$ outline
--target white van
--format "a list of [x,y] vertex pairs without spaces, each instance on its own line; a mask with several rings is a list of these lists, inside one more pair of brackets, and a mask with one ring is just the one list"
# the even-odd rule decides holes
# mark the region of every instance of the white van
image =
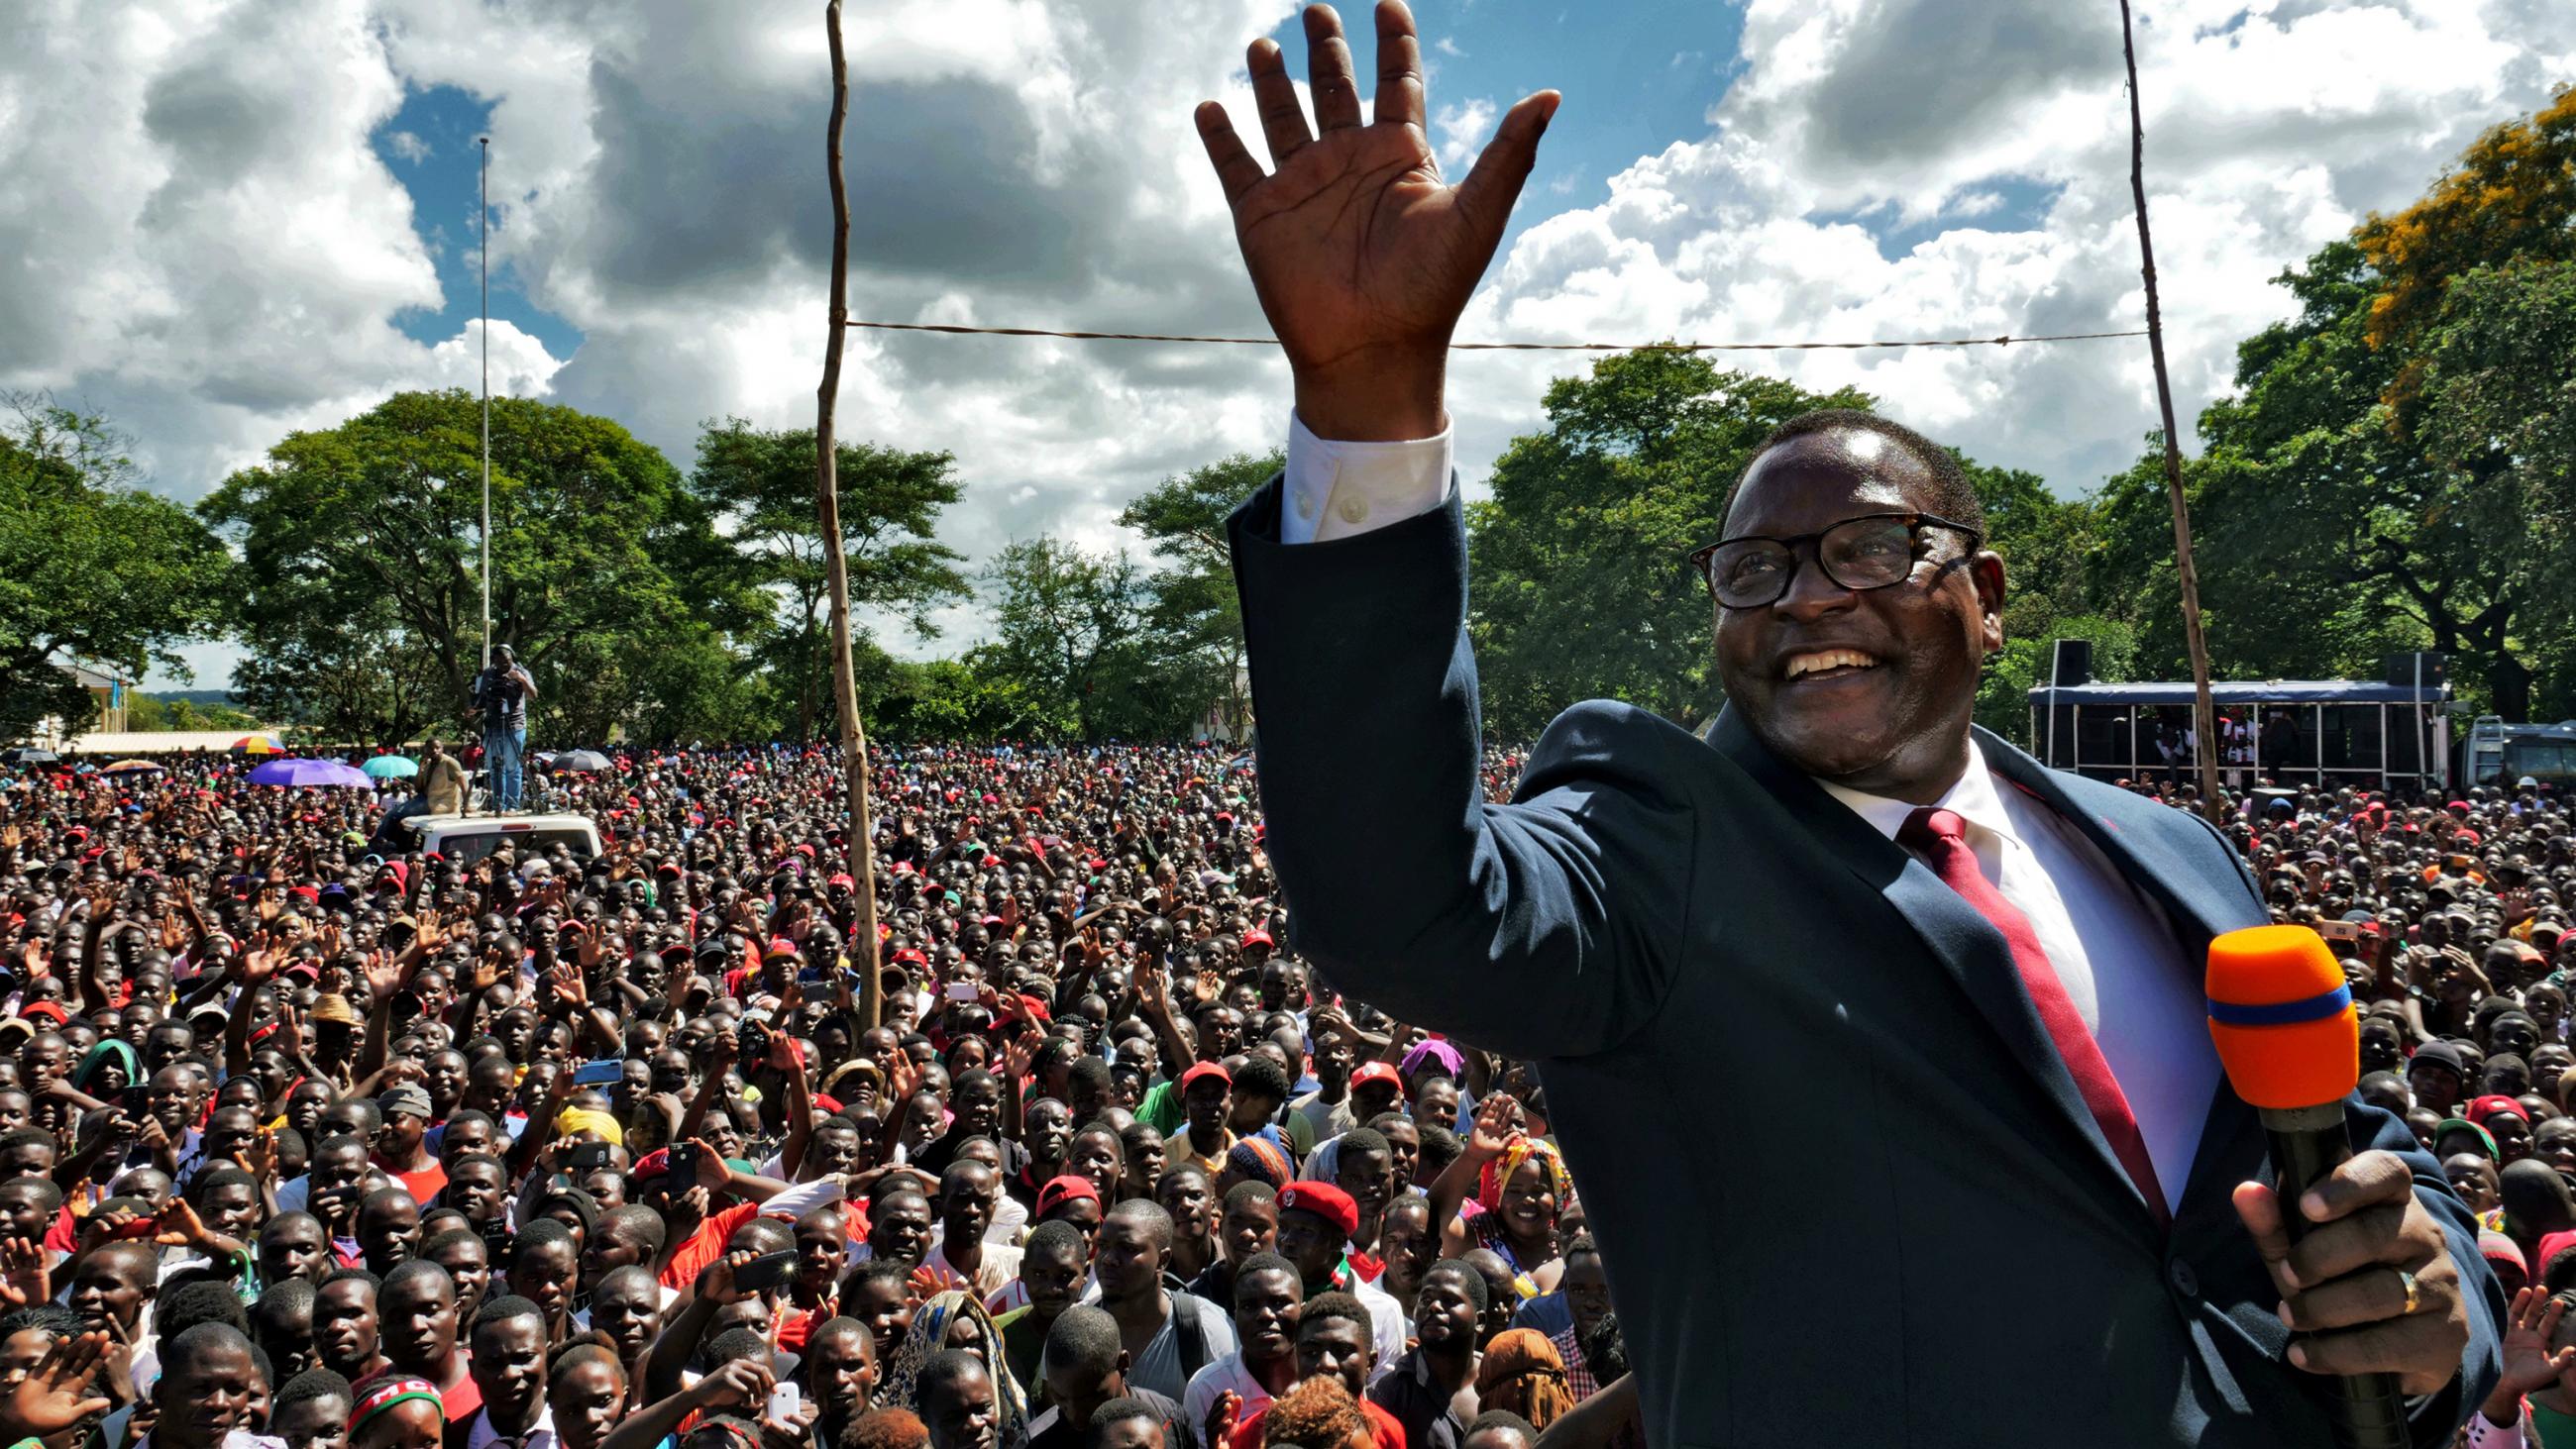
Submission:
[[466,865],[484,859],[505,841],[523,859],[562,844],[576,859],[596,858],[603,850],[595,823],[581,815],[566,813],[543,814],[465,815],[443,814],[415,816],[402,823],[418,835],[420,851],[438,853],[446,860]]

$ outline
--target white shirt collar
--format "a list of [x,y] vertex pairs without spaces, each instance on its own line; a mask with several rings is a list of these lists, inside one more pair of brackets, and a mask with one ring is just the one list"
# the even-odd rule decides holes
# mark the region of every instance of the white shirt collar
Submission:
[[[2020,835],[2006,809],[2000,789],[1980,750],[1972,740],[1966,768],[1960,779],[1936,801],[1938,807],[1958,813],[1968,824],[2007,840],[2020,841]],[[1815,783],[1892,841],[1918,806],[1906,801],[1862,792],[1819,778]]]

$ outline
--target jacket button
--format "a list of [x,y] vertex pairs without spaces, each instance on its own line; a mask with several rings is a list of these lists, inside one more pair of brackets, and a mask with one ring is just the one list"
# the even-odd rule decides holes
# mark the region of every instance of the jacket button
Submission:
[[2168,1263],[2167,1277],[2170,1285],[2177,1294],[2186,1299],[2195,1299],[2199,1296],[2200,1286],[2196,1271],[2188,1261],[2177,1258]]

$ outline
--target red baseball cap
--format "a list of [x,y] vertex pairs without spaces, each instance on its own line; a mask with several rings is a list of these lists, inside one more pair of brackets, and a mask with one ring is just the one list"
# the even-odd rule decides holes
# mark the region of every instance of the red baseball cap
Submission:
[[1400,1093],[1404,1084],[1394,1065],[1381,1061],[1371,1061],[1358,1068],[1351,1077],[1349,1087],[1354,1090],[1364,1085],[1381,1082],[1396,1087]]
[[1034,1216],[1041,1220],[1069,1203],[1082,1200],[1099,1201],[1098,1191],[1089,1179],[1076,1175],[1067,1174],[1050,1179],[1042,1188],[1038,1196]]
[[1319,1181],[1295,1180],[1280,1188],[1277,1193],[1277,1205],[1281,1211],[1304,1211],[1332,1222],[1346,1239],[1356,1233],[1359,1221],[1358,1208],[1350,1195],[1336,1185]]
[[1243,935],[1239,944],[1241,949],[1248,949],[1257,944],[1268,949],[1275,946],[1272,936],[1268,932],[1256,929],[1247,932]]
[[1186,1069],[1179,1080],[1179,1089],[1185,1097],[1194,1082],[1211,1076],[1231,1087],[1230,1075],[1221,1063],[1213,1061],[1201,1061]]

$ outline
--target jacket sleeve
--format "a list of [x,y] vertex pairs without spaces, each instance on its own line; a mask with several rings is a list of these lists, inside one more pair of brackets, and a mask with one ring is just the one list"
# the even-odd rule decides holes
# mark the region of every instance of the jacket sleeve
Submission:
[[2347,1102],[2347,1117],[2355,1151],[2382,1150],[2400,1155],[2414,1175],[2416,1196],[2443,1231],[2457,1273],[2470,1333],[2458,1375],[2442,1390],[2411,1406],[2410,1430],[2417,1449],[2446,1446],[2494,1388],[2500,1376],[2501,1326],[2508,1312],[2503,1290],[2479,1248],[2477,1219],[2453,1193],[2443,1172],[2401,1120],[2381,1109],[2364,1106],[2355,1097]]
[[1626,706],[1596,703],[1568,711],[1535,750],[1518,801],[1498,806],[1482,800],[1476,675],[1465,623],[1467,564],[1460,502],[1346,539],[1286,546],[1278,539],[1282,483],[1274,477],[1229,520],[1259,731],[1257,757],[1271,859],[1289,906],[1291,939],[1343,990],[1403,1019],[1521,1057],[1577,1057],[1616,1045],[1655,1012],[1672,979],[1692,895],[1694,813],[1657,751],[1689,736]]

